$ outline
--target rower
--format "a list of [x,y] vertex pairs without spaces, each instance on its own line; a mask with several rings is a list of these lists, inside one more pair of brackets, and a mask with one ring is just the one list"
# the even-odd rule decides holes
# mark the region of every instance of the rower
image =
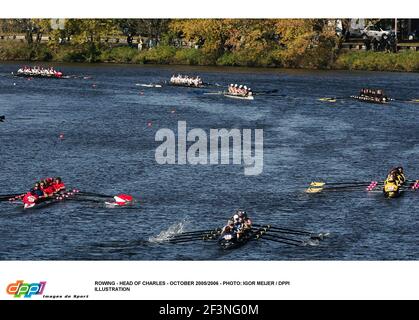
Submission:
[[55,193],[56,193],[55,189],[52,185],[48,185],[48,183],[44,189],[44,193],[49,197],[53,196],[54,194]]
[[397,167],[392,169],[391,169],[386,180],[387,181],[394,181],[400,186],[405,183],[406,179],[403,167]]
[[40,198],[44,197],[44,192],[40,189],[40,185],[41,184],[37,183],[33,186],[35,187],[32,189],[35,194],[38,198]]
[[246,230],[251,229],[252,222],[248,216],[246,211],[244,210],[239,209],[237,212],[239,216],[239,221],[241,221],[242,222],[243,230]]
[[41,189],[44,193],[45,198],[46,197],[50,197],[51,196],[55,193],[55,189],[51,186],[46,183],[46,181],[42,181],[40,184],[40,191]]
[[53,189],[54,187],[55,192],[58,192],[66,190],[64,189],[66,188],[64,183],[63,183],[61,178],[60,177],[56,177],[52,185]]
[[406,181],[406,176],[405,176],[403,167],[398,167],[396,168],[397,172],[396,175],[398,179],[401,183],[402,184],[404,184]]
[[232,230],[234,226],[234,222],[231,220],[230,219],[224,227],[223,226],[222,233],[224,233],[226,229]]

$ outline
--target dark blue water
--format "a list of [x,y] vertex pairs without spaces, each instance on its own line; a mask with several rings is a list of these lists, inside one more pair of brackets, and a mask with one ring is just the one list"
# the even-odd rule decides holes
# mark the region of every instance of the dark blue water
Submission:
[[[80,78],[58,80],[38,79],[28,80],[12,77],[9,73],[18,69],[18,64],[2,64],[0,68],[0,115],[6,115],[6,122],[0,124],[0,194],[27,191],[35,180],[47,176],[61,176],[68,186],[107,194],[130,193],[139,200],[134,207],[110,209],[101,204],[72,201],[58,203],[41,209],[24,212],[19,205],[0,201],[0,259],[5,260],[178,260],[329,260],[404,260],[419,259],[419,222],[418,207],[419,193],[407,193],[399,199],[387,200],[380,193],[368,194],[362,190],[355,192],[338,192],[308,195],[303,192],[310,181],[321,179],[328,181],[359,181],[383,179],[392,166],[403,165],[409,178],[419,178],[419,105],[397,101],[388,105],[376,105],[347,100],[330,103],[316,101],[320,97],[352,95],[362,87],[384,88],[389,96],[401,99],[419,98],[419,74],[400,73],[283,71],[255,69],[129,66],[109,65],[62,65],[58,67],[67,74],[91,76],[89,80]],[[155,161],[155,132],[161,128],[177,129],[178,120],[186,120],[189,128],[201,128],[208,132],[210,128],[264,129],[264,170],[260,176],[245,176],[242,166],[234,165],[158,165]],[[149,239],[163,231],[181,225],[187,230],[221,227],[235,209],[240,207],[247,210],[256,222],[320,232],[330,232],[331,236],[317,246],[294,247],[266,241],[251,243],[235,251],[223,252],[213,243],[203,242],[176,245],[151,243]],[[135,84],[165,81],[175,72],[199,74],[208,82],[226,85],[232,82],[249,84],[254,90],[279,90],[275,96],[257,96],[254,101],[233,100],[217,95],[203,95],[218,88],[203,90],[167,87],[159,88],[140,88]],[[58,138],[61,131],[66,136],[62,142]]]

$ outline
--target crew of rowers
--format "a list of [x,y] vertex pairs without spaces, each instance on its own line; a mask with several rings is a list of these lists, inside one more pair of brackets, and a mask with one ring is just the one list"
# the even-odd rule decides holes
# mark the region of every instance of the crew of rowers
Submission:
[[192,77],[178,74],[177,76],[175,75],[174,75],[170,78],[170,82],[171,84],[180,85],[184,85],[198,87],[203,85],[203,81],[202,80],[199,76],[195,77]]
[[391,184],[395,185],[398,187],[402,186],[406,181],[406,177],[404,173],[404,169],[401,167],[398,167],[391,169],[384,183],[384,185],[388,185]]
[[18,70],[18,74],[22,74],[31,76],[54,76],[58,77],[62,76],[62,73],[58,71],[51,67],[49,68],[37,67],[39,66],[32,67],[24,66]]
[[390,100],[386,95],[385,97],[384,91],[380,89],[374,89],[362,88],[360,91],[360,97],[364,97],[378,102],[384,101],[385,102]]
[[46,178],[37,182],[34,186],[23,198],[23,203],[35,203],[39,199],[48,198],[60,192],[65,191],[65,184],[63,183],[61,178],[58,177],[54,178]]
[[252,96],[253,94],[252,90],[246,86],[235,84],[230,84],[228,87],[228,93],[234,95],[244,96],[244,97],[248,96]]
[[240,239],[246,230],[250,230],[252,226],[252,222],[248,216],[247,215],[246,211],[238,209],[236,212],[228,221],[226,226],[222,229],[222,233],[221,233],[223,238],[229,240],[233,238]]

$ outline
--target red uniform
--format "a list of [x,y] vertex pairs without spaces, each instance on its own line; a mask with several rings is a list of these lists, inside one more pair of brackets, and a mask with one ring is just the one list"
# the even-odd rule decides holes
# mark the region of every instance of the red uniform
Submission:
[[61,182],[62,183],[55,183],[51,186],[54,188],[55,192],[61,191],[65,189],[65,184]]
[[54,194],[56,191],[56,189],[52,186],[48,186],[42,189],[42,190],[45,194],[50,195]]
[[34,195],[30,192],[29,192],[23,197],[22,202],[26,205],[31,205],[35,203],[38,198],[38,196]]

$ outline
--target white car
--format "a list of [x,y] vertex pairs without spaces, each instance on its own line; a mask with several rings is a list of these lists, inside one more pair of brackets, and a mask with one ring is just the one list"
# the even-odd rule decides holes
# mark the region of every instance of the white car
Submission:
[[362,30],[362,36],[365,41],[368,37],[371,41],[373,39],[380,40],[385,36],[389,37],[392,33],[392,31],[390,30],[384,30],[378,27],[374,26],[368,26]]

